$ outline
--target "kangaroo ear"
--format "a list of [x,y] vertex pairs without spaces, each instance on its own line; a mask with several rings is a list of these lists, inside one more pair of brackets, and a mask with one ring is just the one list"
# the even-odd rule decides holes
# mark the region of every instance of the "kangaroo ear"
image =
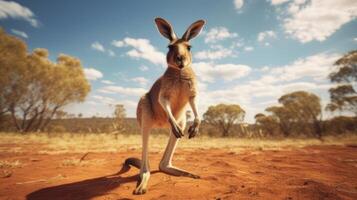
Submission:
[[199,20],[197,21],[190,25],[190,26],[186,31],[182,37],[182,39],[186,40],[187,41],[188,41],[197,36],[201,31],[205,23],[205,21],[203,20]]
[[156,18],[155,21],[156,24],[158,29],[161,34],[162,35],[171,41],[177,39],[176,35],[170,23],[165,20],[166,19],[160,18]]

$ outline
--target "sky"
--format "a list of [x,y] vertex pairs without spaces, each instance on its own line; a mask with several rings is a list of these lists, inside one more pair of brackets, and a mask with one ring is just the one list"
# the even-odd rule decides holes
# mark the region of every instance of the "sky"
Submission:
[[[165,59],[168,41],[158,33],[154,21],[155,17],[165,18],[172,24],[177,35],[181,36],[190,24],[199,19],[205,20],[206,24],[200,35],[191,41],[193,58],[192,66],[198,78],[199,84],[199,111],[202,115],[209,106],[220,103],[239,104],[246,112],[245,122],[254,122],[254,115],[264,111],[266,107],[278,104],[277,100],[281,95],[298,90],[305,90],[317,94],[321,99],[322,104],[326,105],[329,100],[328,89],[332,86],[327,77],[330,72],[336,68],[333,63],[344,54],[357,48],[357,0],[224,0],[220,1],[212,0],[178,1],[156,0],[148,1],[126,0],[87,1],[83,0],[73,1],[66,0],[56,1],[37,0],[25,1],[0,1],[0,24],[7,32],[26,41],[30,52],[36,48],[45,48],[49,50],[51,60],[55,61],[58,55],[62,53],[77,57],[82,61],[87,79],[91,82],[92,89],[85,102],[68,105],[65,111],[76,114],[81,113],[85,116],[112,116],[115,104],[124,104],[128,117],[135,117],[136,106],[139,99],[163,73],[167,67]],[[325,112],[325,117],[331,114]]]

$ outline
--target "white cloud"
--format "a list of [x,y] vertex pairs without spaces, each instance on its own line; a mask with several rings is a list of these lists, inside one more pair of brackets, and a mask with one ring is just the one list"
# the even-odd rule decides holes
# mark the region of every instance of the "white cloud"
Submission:
[[105,84],[111,85],[115,83],[109,80],[102,80],[101,82]]
[[290,81],[300,79],[304,77],[308,77],[312,78],[317,81],[319,80],[326,79],[332,68],[334,63],[341,55],[336,54],[332,54],[320,53],[306,58],[297,60],[291,64],[280,67],[276,67],[271,69],[270,74],[275,77],[275,81]]
[[111,50],[107,50],[109,56],[114,57],[116,54]]
[[232,44],[233,49],[234,47],[238,47],[239,48],[244,46],[244,45],[243,41],[239,41]]
[[231,81],[246,76],[250,73],[251,69],[250,67],[245,65],[227,64],[221,64],[215,65],[211,63],[202,62],[198,62],[193,64],[194,67],[199,79],[206,82],[214,82],[216,78],[221,78],[227,81]]
[[230,38],[234,38],[238,36],[238,34],[236,33],[229,32],[229,30],[225,27],[214,27],[216,28],[211,28],[205,35],[205,40],[204,38],[205,43],[215,43],[222,40]]
[[244,4],[244,1],[242,0],[233,0],[234,5],[237,10],[241,9]]
[[140,86],[145,87],[148,83],[148,79],[147,79],[144,77],[135,77],[131,79],[132,81],[137,82]]
[[266,72],[269,71],[270,67],[269,69],[269,66],[265,66],[260,69],[262,72]]
[[96,41],[97,42],[92,43],[91,46],[92,49],[102,52],[105,52],[105,50],[104,46],[100,43]]
[[128,96],[140,96],[144,94],[145,94],[146,90],[142,88],[133,88],[117,86],[105,86],[98,90],[98,91],[102,93],[113,94],[120,94]]
[[135,116],[136,110],[136,106],[137,108],[138,103],[137,101],[127,100],[120,100],[116,102],[116,104],[120,104],[124,105],[124,107],[126,110],[128,116]]
[[271,0],[271,4],[274,5],[279,5],[287,2],[291,0]]
[[218,48],[220,49],[212,50],[208,50],[200,51],[194,54],[194,56],[196,59],[203,60],[205,59],[212,60],[220,59],[228,57],[233,55],[233,50],[225,48]]
[[126,43],[125,45],[124,41],[117,40],[113,40],[111,44],[114,46],[118,47],[118,48],[126,46]]
[[98,95],[93,95],[95,96],[92,96],[93,99],[98,100],[102,103],[107,104],[115,104],[116,100],[115,102],[115,99],[108,97],[106,97]]
[[329,84],[318,84],[311,82],[292,82],[294,83],[285,84],[281,86],[282,93],[288,93],[300,90],[308,90],[308,91],[320,89],[326,89],[326,90],[332,86]]
[[254,47],[250,46],[248,46],[244,48],[244,51],[253,51],[254,49]]
[[270,30],[262,32],[261,31],[258,35],[257,39],[260,43],[261,42],[269,38],[276,38],[276,33],[274,31]]
[[343,25],[351,21],[356,18],[357,14],[357,1],[355,0],[308,0],[294,0],[289,4],[283,26],[286,33],[303,43],[309,42],[314,40],[321,41],[325,40],[335,32]]
[[28,36],[25,32],[14,29],[11,29],[11,32],[14,34],[27,39],[28,37]]
[[38,27],[39,23],[35,18],[35,16],[33,12],[28,8],[21,5],[20,4],[13,1],[8,1],[0,0],[0,19],[8,19],[6,18],[20,19],[24,20],[28,22],[34,27]]
[[138,68],[142,71],[148,71],[149,69],[150,68],[144,65],[142,65]]
[[135,101],[127,99],[123,100],[118,100],[110,97],[99,95],[90,95],[85,102],[77,104],[71,104],[65,107],[65,111],[72,113],[82,113],[84,117],[90,117],[94,116],[101,117],[110,117],[113,115],[114,109],[114,105],[119,104],[125,105],[124,106],[126,110],[127,116],[131,117],[135,116],[137,103],[136,99]]
[[91,45],[91,48],[95,50],[103,53],[107,53],[108,55],[112,57],[116,56],[115,52],[110,49],[106,49],[100,42],[96,41],[97,42],[93,42]]
[[129,100],[119,100],[119,101],[113,98],[99,95],[93,95],[91,98],[96,100],[103,104],[114,105],[119,104],[123,104],[126,110],[127,108],[131,109],[136,107],[137,106],[137,102]]
[[214,90],[205,90],[200,93],[200,99],[204,99],[204,101],[199,101],[199,110],[205,111],[209,105],[214,105],[220,103],[239,104],[246,112],[246,120],[244,121],[253,122],[254,120],[254,115],[259,112],[263,112],[266,107],[273,105],[278,103],[277,99],[284,94],[295,91],[300,90],[311,91],[309,92],[319,93],[322,91],[326,92],[330,85],[328,84],[319,84],[311,82],[298,81],[298,82],[287,83],[283,84],[265,84],[263,83],[257,84],[250,82],[241,83],[234,87],[225,88]]
[[[281,95],[298,90],[303,90],[315,93],[321,97],[322,101],[328,101],[329,96],[327,91],[331,86],[327,76],[330,71],[333,64],[340,56],[336,54],[321,53],[304,58],[298,59],[290,64],[282,66],[264,66],[255,72],[261,75],[248,81],[241,81],[236,86],[230,87],[221,87],[215,90],[207,89],[207,86],[200,88],[200,98],[205,100],[199,102],[199,110],[205,111],[209,105],[212,105],[220,103],[232,103],[241,105],[247,114],[246,121],[253,122],[254,120],[254,115],[259,112],[263,112],[266,107],[278,103],[277,100]],[[195,66],[199,80],[200,78],[207,78],[203,81],[213,82],[218,76],[219,70],[218,70],[211,74],[211,67],[196,65]]]
[[102,78],[103,76],[102,72],[99,71],[99,70],[92,68],[84,68],[84,72],[86,77],[87,77],[88,80],[96,80]]
[[149,40],[147,39],[138,38],[138,39],[126,37],[122,40],[116,40],[112,41],[112,45],[120,48],[123,47],[131,47],[133,48],[125,53],[130,57],[139,59],[139,58],[147,60],[155,64],[164,66],[166,65],[166,61],[165,54],[159,51],[153,46],[151,44]]
[[357,37],[352,39],[354,40],[352,41],[357,42]]

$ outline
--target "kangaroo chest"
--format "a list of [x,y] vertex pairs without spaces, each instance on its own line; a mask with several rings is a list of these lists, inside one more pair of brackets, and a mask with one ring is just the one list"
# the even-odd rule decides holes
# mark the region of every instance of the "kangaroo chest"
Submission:
[[186,69],[186,71],[173,69],[169,69],[165,72],[162,84],[162,92],[161,90],[162,95],[170,101],[170,105],[173,112],[179,111],[181,109],[186,106],[186,105],[189,101],[190,98],[196,95],[196,86],[195,77],[193,71],[190,69]]

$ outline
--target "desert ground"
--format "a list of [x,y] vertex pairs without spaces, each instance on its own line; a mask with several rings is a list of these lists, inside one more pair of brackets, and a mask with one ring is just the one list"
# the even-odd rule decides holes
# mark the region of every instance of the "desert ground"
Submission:
[[139,169],[131,168],[128,172],[119,174],[123,161],[128,157],[140,157],[140,135],[123,136],[109,136],[105,134],[74,135],[70,134],[53,135],[36,133],[26,135],[6,133],[1,133],[0,144],[0,199],[10,200],[21,199],[35,200],[40,199],[103,199],[107,200],[150,199],[282,199],[286,200],[299,199],[357,199],[357,137],[353,136],[338,138],[334,137],[324,138],[323,142],[313,139],[256,140],[252,139],[199,137],[192,140],[183,139],[179,145],[174,157],[174,165],[200,175],[201,179],[194,179],[170,176],[158,171],[158,165],[165,147],[167,136],[151,136],[150,141],[150,164],[152,173],[147,194],[138,196],[132,195],[138,177]]

